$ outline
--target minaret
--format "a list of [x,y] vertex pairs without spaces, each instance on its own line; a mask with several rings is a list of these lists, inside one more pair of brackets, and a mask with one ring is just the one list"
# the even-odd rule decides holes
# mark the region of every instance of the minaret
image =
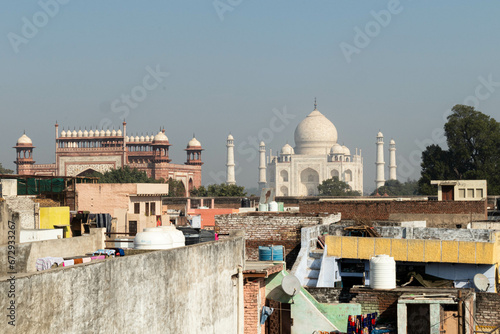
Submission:
[[396,161],[396,144],[395,142],[392,138],[390,142],[389,154],[390,158],[389,167],[389,179],[392,180],[397,180],[397,176],[396,172],[397,168]]
[[259,158],[259,190],[261,190],[266,187],[266,168],[265,155],[266,147],[265,149],[265,144],[262,140],[259,147],[260,160]]
[[235,177],[235,173],[234,152],[234,139],[233,137],[230,133],[227,138],[227,145],[226,143],[227,151],[227,164],[226,162],[227,169],[226,178],[226,182],[228,185],[232,185],[236,184]]
[[380,187],[384,186],[385,182],[385,176],[384,171],[385,167],[384,156],[384,148],[383,150],[384,143],[383,139],[383,135],[380,131],[377,135],[377,143],[376,141],[377,149],[376,171],[376,179],[375,181],[377,190]]

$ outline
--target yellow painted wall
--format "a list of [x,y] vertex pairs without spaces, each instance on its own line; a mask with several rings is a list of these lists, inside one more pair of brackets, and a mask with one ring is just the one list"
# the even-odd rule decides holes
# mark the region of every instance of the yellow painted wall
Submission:
[[71,230],[69,226],[70,222],[70,212],[69,207],[42,207],[39,212],[40,216],[40,229],[53,229],[55,225],[69,225],[65,229],[65,234],[67,237],[71,237]]
[[397,261],[422,262],[438,262],[459,263],[482,264],[499,264],[500,260],[500,233],[496,231],[495,242],[468,242],[428,240],[377,238],[344,237],[334,236],[326,236],[326,243],[328,252],[328,256],[357,259],[369,259],[375,255],[386,254],[392,256]]

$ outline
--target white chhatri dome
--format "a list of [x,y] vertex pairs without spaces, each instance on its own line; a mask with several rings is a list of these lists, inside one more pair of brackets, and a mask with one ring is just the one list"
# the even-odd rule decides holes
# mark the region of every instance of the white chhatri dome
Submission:
[[227,140],[234,140],[234,136],[233,138],[232,134],[229,134],[227,138]]
[[301,122],[299,124],[295,130],[294,138],[296,146],[295,149],[296,154],[317,155],[328,154],[329,149],[337,142],[338,135],[337,130],[333,123],[316,109],[315,109]]
[[25,134],[24,134],[18,139],[17,143],[18,145],[21,144],[32,144],[32,140]]
[[118,131],[116,133],[117,136],[122,136],[122,134],[123,134],[121,129],[118,129]]
[[330,154],[338,154],[342,155],[345,154],[343,147],[340,144],[336,143],[336,144],[332,146],[330,150]]
[[344,152],[344,154],[348,156],[351,155],[349,148],[344,145],[343,144],[342,148]]
[[66,137],[66,132],[67,131],[63,130],[60,135],[62,137]]
[[285,155],[290,155],[294,154],[294,150],[288,143],[284,145],[281,150],[281,153]]
[[192,147],[201,147],[201,144],[194,136],[188,143],[187,147],[189,148]]
[[153,142],[157,142],[168,141],[168,137],[161,131],[154,137]]
[[111,133],[111,136],[116,136],[117,135],[116,130],[113,129]]
[[102,129],[100,132],[100,136],[103,137],[106,135],[105,131]]
[[111,131],[108,129],[110,128],[108,128],[105,133],[105,136],[109,136],[107,137],[111,136]]

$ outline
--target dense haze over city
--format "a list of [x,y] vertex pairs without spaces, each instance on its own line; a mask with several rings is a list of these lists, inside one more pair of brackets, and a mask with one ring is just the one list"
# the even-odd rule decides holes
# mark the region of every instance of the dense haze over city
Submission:
[[[255,2],[237,1],[146,2],[124,1],[60,1],[50,7],[45,1],[6,2],[0,17],[1,90],[0,161],[4,167],[14,169],[15,151],[11,148],[25,130],[36,147],[34,157],[37,163],[54,162],[54,125],[57,120],[61,129],[119,128],[126,117],[128,131],[135,135],[155,134],[164,126],[171,144],[170,155],[175,163],[185,162],[185,146],[195,133],[204,148],[203,185],[225,181],[226,136],[230,133],[235,137],[236,182],[247,187],[257,187],[258,165],[257,145],[262,139],[274,153],[288,142],[293,146],[294,128],[312,110],[315,96],[320,111],[336,125],[341,145],[345,143],[353,151],[360,148],[364,157],[364,184],[366,193],[374,189],[375,173],[375,137],[380,129],[388,142],[392,137],[397,143],[398,179],[419,178],[421,152],[431,143],[444,144],[441,131],[451,107],[457,104],[467,104],[498,119],[500,99],[500,67],[498,60],[499,3],[478,6],[466,1],[441,2],[391,1],[350,2],[330,1],[299,2],[295,1]],[[144,87],[145,96],[137,95],[137,87]],[[148,74],[155,80],[143,81]]]

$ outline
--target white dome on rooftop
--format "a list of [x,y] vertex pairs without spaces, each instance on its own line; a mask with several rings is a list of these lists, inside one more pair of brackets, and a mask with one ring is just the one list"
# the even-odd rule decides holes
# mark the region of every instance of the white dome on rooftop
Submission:
[[89,132],[89,137],[93,137],[94,135],[94,131],[91,129]]
[[349,148],[344,145],[343,144],[342,148],[344,152],[345,155],[351,155]]
[[233,138],[232,134],[229,134],[227,138],[229,140],[234,140],[234,136]]
[[292,147],[292,146],[287,143],[287,144],[284,145],[281,150],[281,153],[285,155],[291,155],[295,153],[293,148]]
[[111,136],[111,132],[108,128],[105,133],[106,136]]
[[32,140],[25,134],[23,134],[17,141],[18,146],[20,144],[32,144]]
[[116,133],[117,136],[122,136],[122,134],[123,134],[121,129],[118,129],[118,131]]
[[60,135],[62,137],[66,137],[66,131],[63,130]]
[[73,130],[72,135],[72,137],[77,137],[78,135],[77,131],[75,130]]
[[111,136],[116,136],[117,134],[116,130],[113,129],[111,133]]
[[338,135],[337,130],[333,123],[316,109],[315,109],[302,121],[299,124],[295,130],[294,137],[296,147],[294,151],[298,154],[315,155],[327,154],[329,149],[337,142]]
[[332,146],[330,150],[330,154],[341,155],[345,154],[343,147],[340,144],[336,143],[336,144]]
[[187,147],[189,148],[192,147],[201,147],[201,144],[194,136],[188,143]]
[[103,129],[100,131],[100,136],[103,137],[107,134],[106,133]]
[[161,131],[154,137],[153,142],[168,142],[168,137]]

